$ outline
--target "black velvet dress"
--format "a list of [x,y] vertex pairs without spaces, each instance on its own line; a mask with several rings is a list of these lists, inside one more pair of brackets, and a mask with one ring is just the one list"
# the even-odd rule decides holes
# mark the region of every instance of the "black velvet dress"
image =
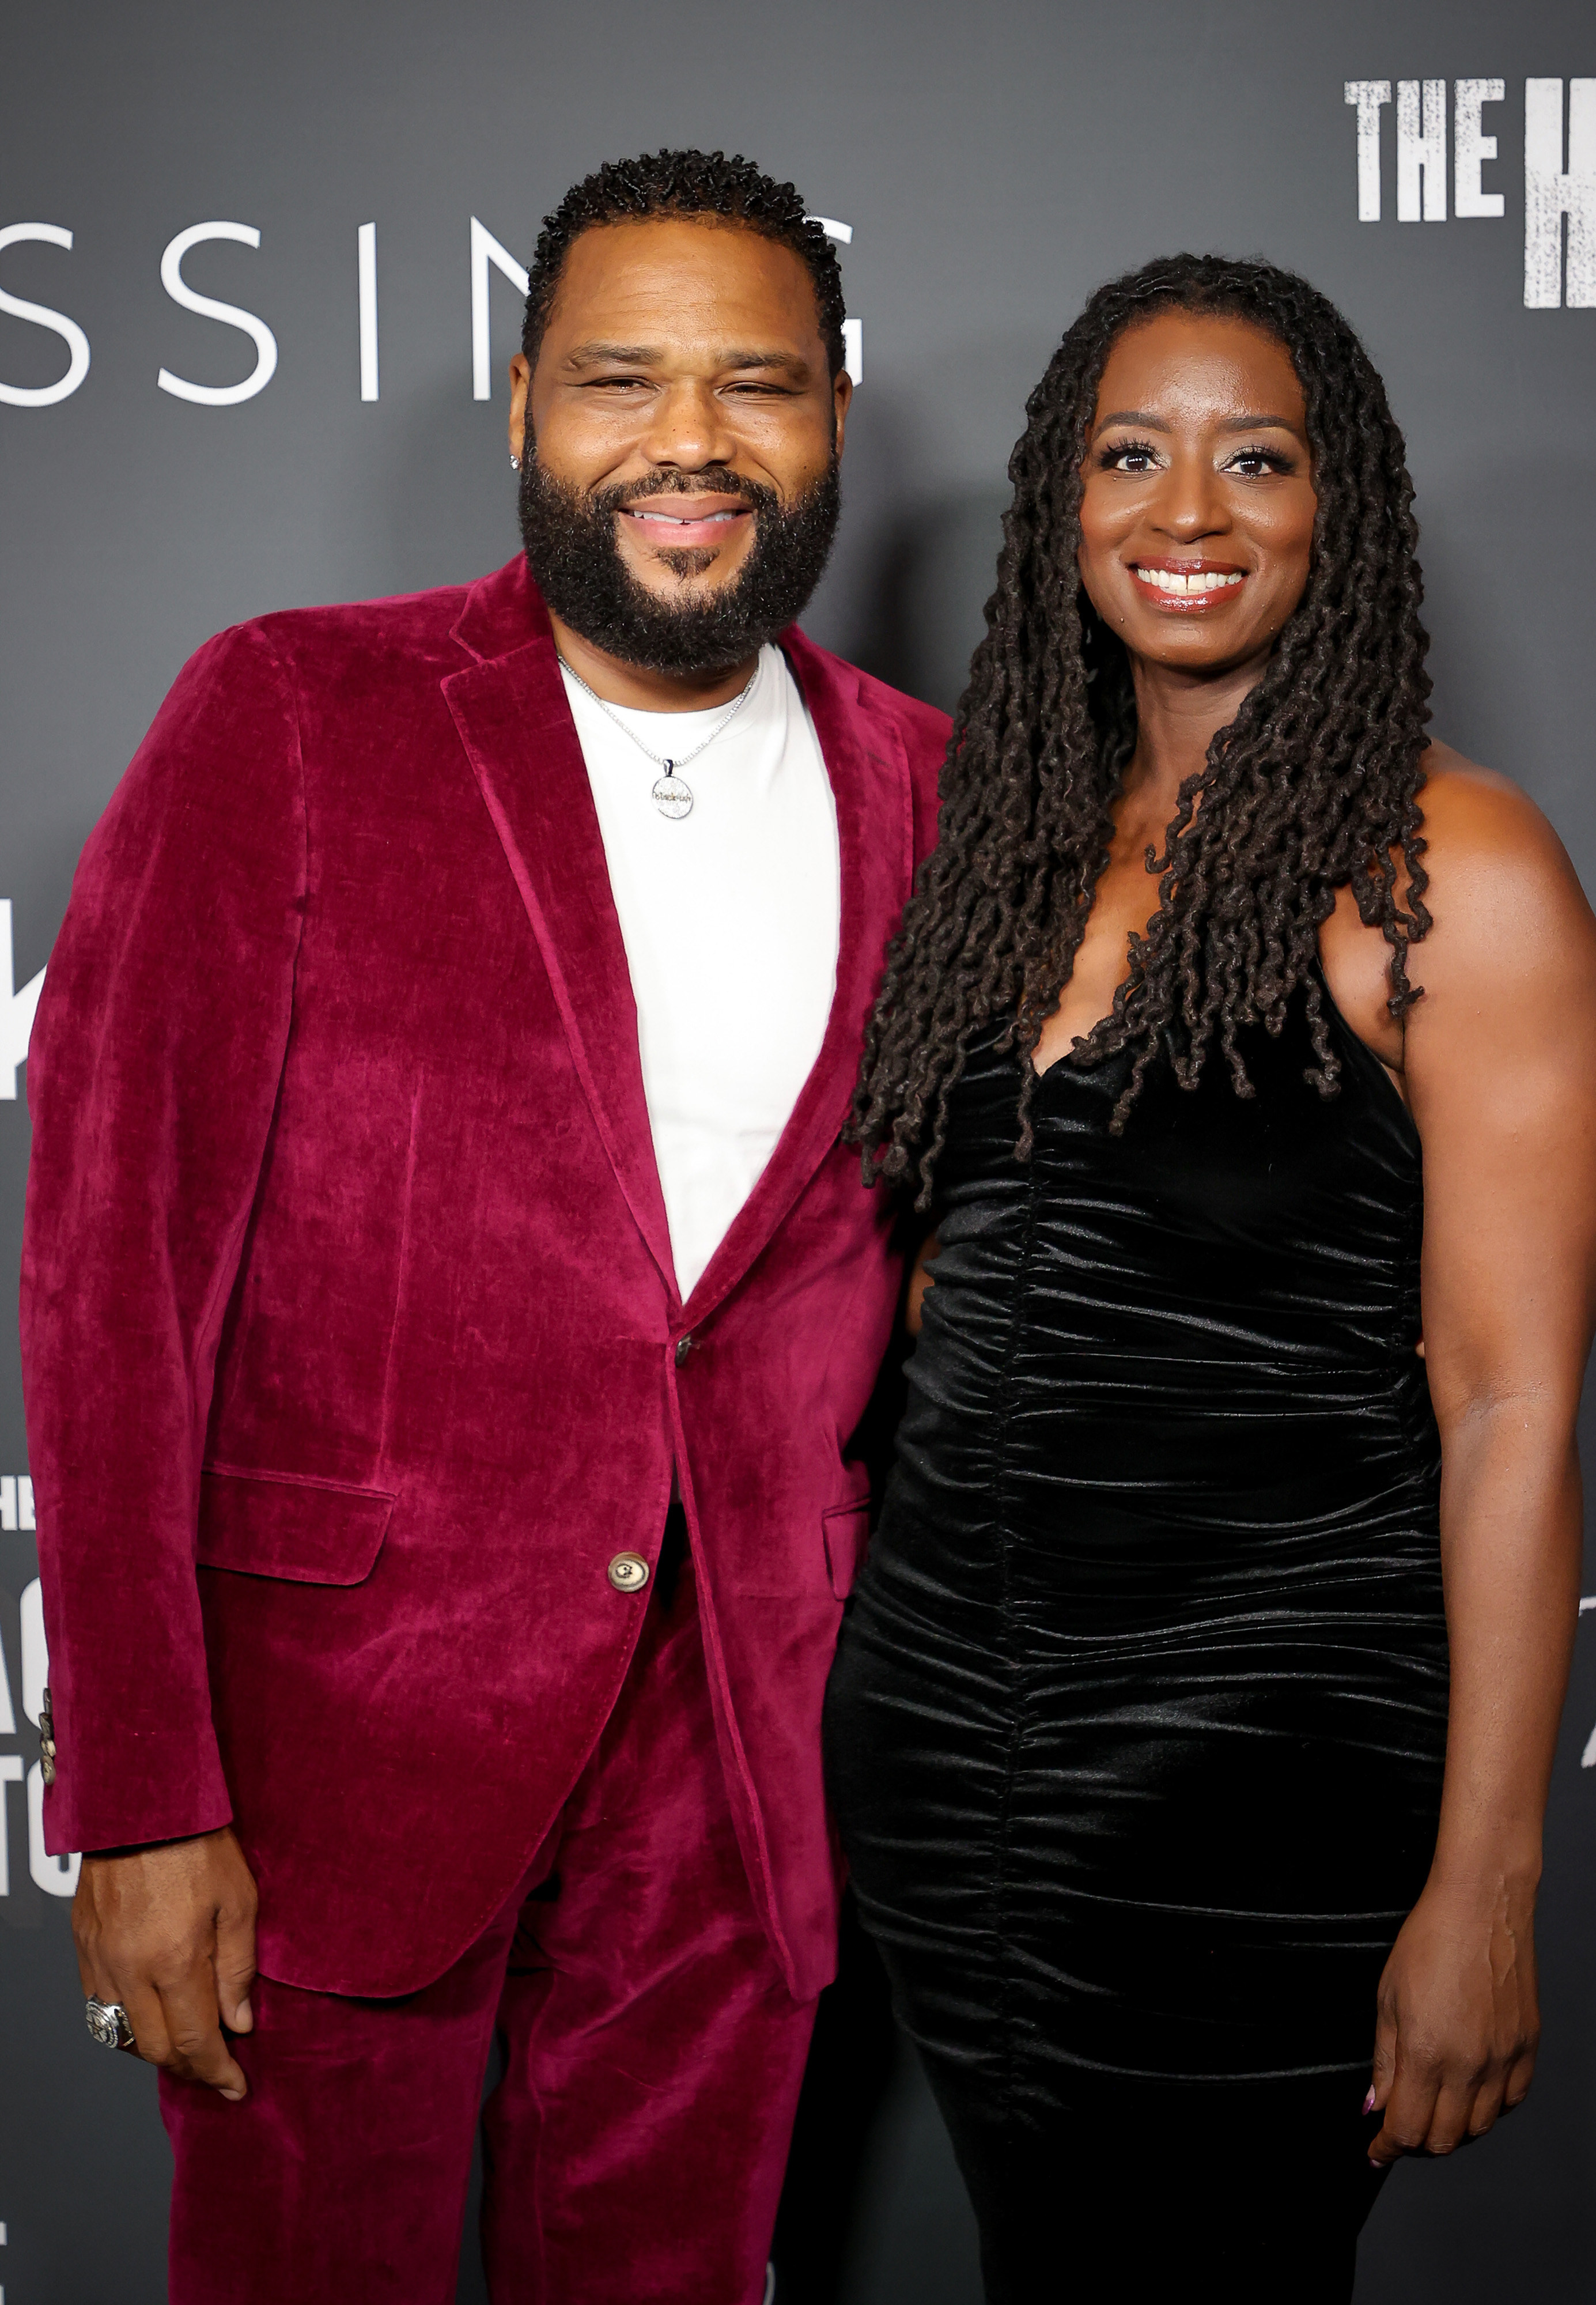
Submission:
[[1243,1044],[1256,1095],[1240,1099],[1217,1051],[1193,1093],[1156,1066],[1120,1138],[1107,1125],[1130,1060],[1054,1065],[1036,1087],[1034,1158],[1015,1162],[1017,1061],[989,1030],[969,1054],[937,1184],[940,1244],[882,1520],[849,1613],[826,1705],[828,1772],[863,1919],[886,1957],[900,2015],[921,2050],[977,2209],[991,2301],[1174,2299],[1222,2282],[1230,2299],[1346,2300],[1358,2230],[1374,2198],[1364,2115],[1379,1976],[1433,1854],[1444,1754],[1448,1677],[1439,1551],[1439,1446],[1418,1342],[1422,1164],[1416,1130],[1384,1070],[1324,995],[1342,1085],[1328,1101],[1303,1077],[1313,1059],[1301,993],[1278,1042],[1257,1030]]

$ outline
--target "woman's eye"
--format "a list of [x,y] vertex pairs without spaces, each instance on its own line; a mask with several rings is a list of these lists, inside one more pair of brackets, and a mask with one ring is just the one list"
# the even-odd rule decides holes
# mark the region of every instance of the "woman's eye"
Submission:
[[1157,469],[1157,452],[1150,447],[1140,445],[1125,446],[1106,450],[1104,461],[1110,469],[1132,474],[1144,474]]
[[1288,470],[1286,460],[1277,453],[1260,449],[1239,452],[1230,462],[1229,469],[1245,478],[1264,477]]

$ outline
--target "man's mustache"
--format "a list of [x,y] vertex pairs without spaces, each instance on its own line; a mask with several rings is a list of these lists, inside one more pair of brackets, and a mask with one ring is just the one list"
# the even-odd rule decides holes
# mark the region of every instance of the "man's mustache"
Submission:
[[726,494],[746,501],[755,513],[777,514],[783,506],[777,490],[717,467],[698,475],[673,468],[649,478],[612,485],[579,495],[578,500],[593,516],[605,517],[632,504],[674,495]]

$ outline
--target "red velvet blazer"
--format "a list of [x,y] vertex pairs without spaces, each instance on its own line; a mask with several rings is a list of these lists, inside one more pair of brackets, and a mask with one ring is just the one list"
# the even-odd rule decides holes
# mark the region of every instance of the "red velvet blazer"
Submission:
[[607,1566],[624,1549],[655,1559],[676,1467],[694,1544],[721,1747],[750,1876],[794,1992],[808,1996],[830,1976],[836,1870],[821,1790],[819,1711],[842,1605],[866,1537],[864,1477],[844,1456],[888,1340],[899,1282],[887,1204],[838,1141],[885,945],[931,835],[947,721],[790,633],[783,643],[813,717],[837,801],[843,874],[838,983],[824,1047],[767,1169],[685,1305],[678,1297],[641,1076],[634,1006],[597,820],[544,609],[519,560],[467,590],[265,617],[210,642],[184,669],[86,850],[39,1006],[27,1076],[34,1133],[23,1263],[23,1361],[58,1752],[47,1827],[55,1851],[134,1843],[235,1824],[260,1884],[262,1968],[307,1987],[395,1995],[439,1975],[498,1909],[555,1817],[612,1705],[649,1598],[615,1590]]

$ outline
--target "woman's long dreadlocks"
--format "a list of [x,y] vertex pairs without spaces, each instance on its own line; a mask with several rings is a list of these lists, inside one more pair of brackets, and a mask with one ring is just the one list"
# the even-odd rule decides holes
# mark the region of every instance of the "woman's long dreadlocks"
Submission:
[[1314,968],[1319,931],[1344,884],[1392,948],[1390,1012],[1401,1017],[1422,992],[1407,979],[1407,947],[1428,931],[1419,796],[1429,691],[1412,485],[1382,382],[1347,321],[1303,279],[1264,263],[1181,254],[1099,287],[1067,334],[1027,406],[1028,427],[1014,451],[998,579],[942,771],[939,834],[891,948],[869,1030],[847,1135],[862,1147],[866,1181],[918,1186],[917,1207],[928,1207],[954,1089],[972,1035],[997,1016],[1011,1019],[1007,1041],[1022,1059],[1016,1157],[1031,1157],[1034,1047],[1070,974],[1113,832],[1113,811],[1136,740],[1136,711],[1125,649],[1092,613],[1077,575],[1082,472],[1099,379],[1111,345],[1125,328],[1169,308],[1242,318],[1278,340],[1292,356],[1304,395],[1318,501],[1308,585],[1261,680],[1184,787],[1159,858],[1157,910],[1132,952],[1112,1012],[1074,1054],[1083,1064],[1131,1046],[1136,1055],[1112,1121],[1119,1130],[1161,1046],[1183,1087],[1193,1088],[1217,1035],[1238,1095],[1252,1094],[1236,1034],[1253,1023],[1278,1034],[1294,990],[1303,985],[1316,1062],[1307,1076],[1328,1097],[1338,1080]]

